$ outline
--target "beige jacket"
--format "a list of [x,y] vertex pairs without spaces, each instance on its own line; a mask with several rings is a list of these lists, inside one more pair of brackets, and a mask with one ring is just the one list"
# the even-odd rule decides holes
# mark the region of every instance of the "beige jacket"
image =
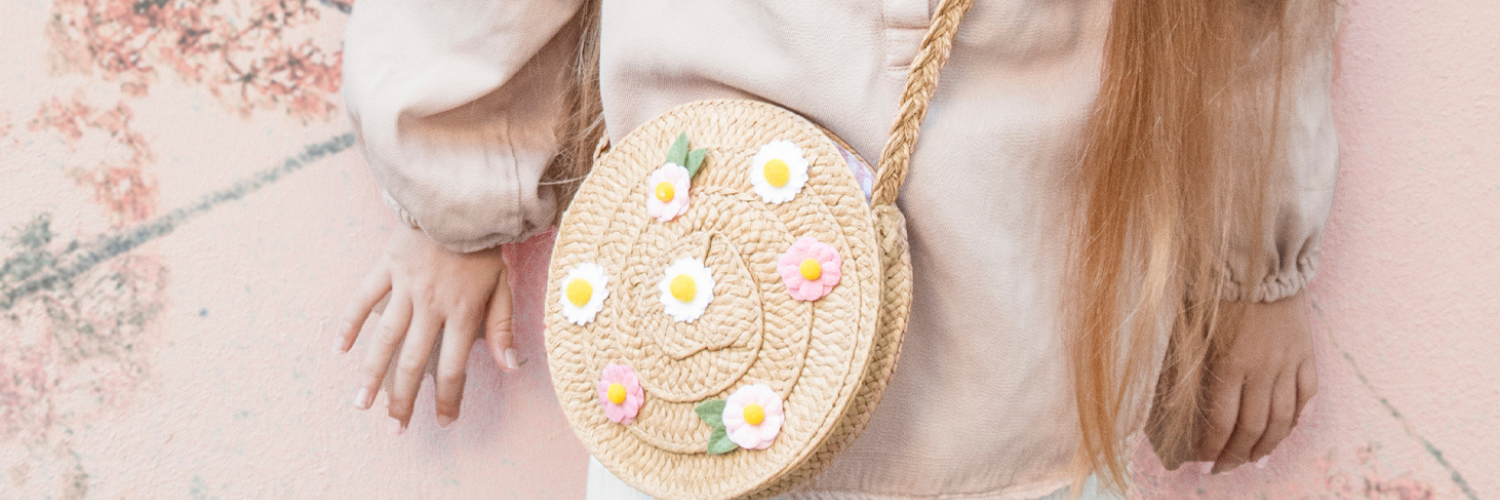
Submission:
[[[931,108],[900,202],[910,227],[916,298],[900,367],[866,433],[799,497],[812,498],[886,498],[1004,499],[1042,496],[1067,483],[1078,432],[1057,324],[1066,187],[1062,177],[1072,164],[1096,93],[1110,3],[1106,0],[979,0],[966,18]],[[578,9],[579,0],[360,0],[346,33],[345,98],[373,173],[395,213],[453,250],[468,251],[520,240],[546,228],[554,216],[551,200],[537,181],[555,146],[562,64],[572,51],[572,35],[558,36]],[[937,0],[634,0],[605,2],[603,10],[601,82],[608,134],[615,140],[671,106],[699,99],[746,98],[778,103],[834,131],[869,159],[878,158],[907,72]],[[1332,199],[1338,155],[1330,104],[1331,54],[1320,49],[1301,91],[1290,137],[1298,191],[1280,209],[1269,269],[1248,269],[1249,255],[1228,263],[1252,299],[1272,300],[1296,293],[1315,272],[1319,241]]]

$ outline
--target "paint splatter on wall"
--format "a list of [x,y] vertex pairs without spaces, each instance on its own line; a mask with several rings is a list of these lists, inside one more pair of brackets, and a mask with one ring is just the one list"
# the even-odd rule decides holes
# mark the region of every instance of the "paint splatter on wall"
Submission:
[[[326,328],[393,228],[340,114],[340,33],[353,0],[12,0],[0,11],[0,204],[0,500],[28,498],[581,498],[585,455],[561,420],[545,369],[539,314],[548,244],[545,237],[509,249],[517,294],[517,345],[527,362],[517,374],[502,374],[477,354],[472,361],[462,420],[447,432],[435,429],[428,381],[411,432],[399,438],[386,433],[381,412],[355,413],[347,404],[358,358],[328,354]],[[1142,498],[1289,498],[1400,499],[1488,498],[1500,495],[1500,432],[1500,355],[1492,346],[1500,310],[1500,265],[1491,263],[1500,235],[1500,144],[1499,65],[1471,64],[1493,58],[1500,36],[1484,20],[1500,17],[1500,6],[1476,0],[1405,5],[1349,0],[1335,100],[1345,155],[1338,200],[1324,245],[1324,269],[1312,289],[1318,312],[1321,394],[1292,437],[1266,464],[1213,477],[1163,470],[1143,443],[1136,447],[1135,474]]]

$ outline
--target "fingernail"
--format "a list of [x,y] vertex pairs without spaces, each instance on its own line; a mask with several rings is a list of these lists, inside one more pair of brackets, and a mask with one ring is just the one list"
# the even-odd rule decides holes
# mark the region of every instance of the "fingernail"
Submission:
[[1199,466],[1200,474],[1205,475],[1211,474],[1213,470],[1214,462],[1200,462]]
[[446,429],[455,419],[447,415],[438,415],[437,420],[438,426],[442,429]]
[[403,435],[407,428],[406,424],[396,419],[392,419],[391,421],[390,427],[393,434],[398,436]]
[[341,354],[347,351],[345,347],[345,338],[341,335],[335,337],[333,348],[333,352],[336,354]]
[[517,370],[519,367],[517,352],[514,348],[507,348],[504,353],[505,367],[508,370]]
[[357,392],[353,400],[353,404],[357,409],[364,410],[369,409],[373,401],[372,402],[373,397],[369,390],[365,388],[361,388]]
[[1255,467],[1258,469],[1263,469],[1267,466],[1269,458],[1269,454],[1261,458],[1255,462]]

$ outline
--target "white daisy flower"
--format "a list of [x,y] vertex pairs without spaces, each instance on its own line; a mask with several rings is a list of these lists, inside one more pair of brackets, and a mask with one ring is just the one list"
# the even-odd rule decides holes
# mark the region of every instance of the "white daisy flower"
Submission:
[[661,293],[660,298],[666,312],[679,322],[692,322],[702,315],[713,298],[713,288],[715,283],[710,271],[700,260],[691,258],[680,258],[667,267],[664,277],[658,286]]
[[775,140],[762,146],[752,159],[751,181],[755,192],[767,203],[781,203],[792,200],[804,186],[808,179],[808,163],[801,148],[791,142],[783,140]]
[[592,263],[582,263],[571,269],[562,281],[559,298],[562,313],[568,321],[578,325],[583,325],[593,321],[596,315],[602,308],[602,303],[608,295],[607,283],[608,277],[602,267]]

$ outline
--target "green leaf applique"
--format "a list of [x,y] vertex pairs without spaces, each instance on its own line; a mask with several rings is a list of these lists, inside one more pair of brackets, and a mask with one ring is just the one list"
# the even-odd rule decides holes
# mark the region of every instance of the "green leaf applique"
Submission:
[[707,149],[703,149],[698,149],[692,150],[688,153],[687,162],[685,166],[689,173],[691,178],[695,178],[699,172],[703,161],[707,153]]
[[722,420],[722,413],[726,405],[726,401],[721,399],[703,401],[693,409],[698,417],[710,426],[712,430],[707,447],[707,454],[716,455],[727,453],[739,448],[728,436]]
[[694,410],[699,417],[701,419],[711,427],[716,427],[720,428],[724,427],[722,420],[722,412],[726,405],[726,400],[719,399],[705,401],[696,406]]
[[721,426],[714,427],[707,446],[707,453],[711,455],[717,455],[727,453],[739,448],[728,436],[725,427]]
[[665,161],[683,167],[689,172],[690,179],[696,177],[700,169],[708,151],[704,149],[689,150],[689,141],[685,132],[678,136],[668,150]]
[[688,139],[685,132],[680,134],[670,147],[666,157],[666,162],[686,167],[688,160]]

